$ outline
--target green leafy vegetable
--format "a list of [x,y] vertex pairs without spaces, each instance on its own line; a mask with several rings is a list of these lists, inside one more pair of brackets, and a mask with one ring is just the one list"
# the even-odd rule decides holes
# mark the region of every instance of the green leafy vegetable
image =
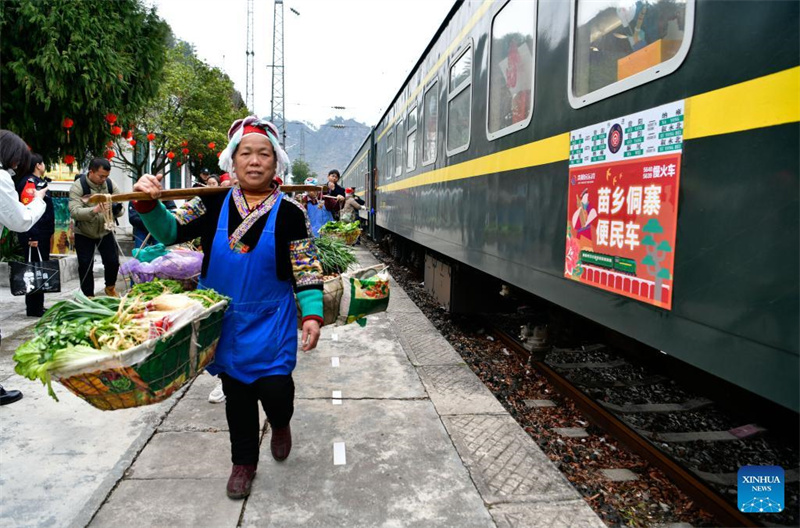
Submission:
[[331,221],[323,225],[319,230],[320,233],[325,234],[338,234],[345,235],[361,231],[360,224],[357,220],[351,223],[340,221],[335,222]]
[[328,275],[339,274],[345,271],[349,265],[358,262],[352,249],[339,239],[330,237],[316,238],[315,243],[323,269],[323,274]]

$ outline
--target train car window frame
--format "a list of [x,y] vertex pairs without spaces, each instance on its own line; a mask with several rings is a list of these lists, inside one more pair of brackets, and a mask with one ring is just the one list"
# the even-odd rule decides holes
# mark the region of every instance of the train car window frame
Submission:
[[695,17],[695,0],[685,0],[686,6],[683,38],[679,48],[673,57],[625,78],[607,85],[581,96],[575,94],[574,85],[575,77],[574,73],[575,63],[575,41],[577,34],[577,2],[587,0],[571,0],[570,16],[568,84],[567,91],[571,108],[578,109],[666,76],[677,70],[681,65],[688,54],[693,37]]
[[[447,72],[447,83],[448,89],[446,114],[445,123],[445,152],[448,157],[465,151],[469,148],[471,141],[472,105],[472,89],[474,70],[474,58],[472,41],[470,40],[458,54],[449,62]],[[469,116],[467,126],[467,140],[464,144],[451,150],[448,147],[450,130],[449,121],[451,110],[452,101],[466,90],[469,90],[468,101]],[[470,72],[466,79],[459,85],[455,87],[451,87],[452,75],[452,69],[468,52],[470,55]]]
[[492,19],[488,42],[489,67],[487,92],[486,113],[486,134],[489,141],[494,140],[512,133],[526,128],[532,120],[534,108],[535,80],[537,44],[536,40],[538,33],[538,0],[534,0],[534,14],[532,24],[532,41],[533,47],[531,55],[531,71],[530,96],[528,114],[526,118],[522,120],[492,132],[490,129],[491,105],[491,96],[493,59],[494,31],[495,23],[497,19],[510,4],[520,0],[508,0],[503,6],[499,8]]
[[399,119],[394,128],[395,142],[395,165],[394,176],[397,177],[402,176],[404,167],[403,151],[404,151],[403,145],[405,141],[405,135],[403,134],[405,119]]
[[[414,103],[413,107],[408,112],[406,116],[406,123],[408,127],[405,133],[406,139],[406,150],[405,154],[406,160],[405,170],[408,172],[415,170],[417,163],[416,133],[418,128],[418,104]],[[412,135],[414,135],[414,142],[412,155],[410,155],[409,142]],[[411,119],[412,115],[414,119],[413,127],[411,127]]]
[[[423,96],[422,105],[423,139],[422,144],[422,166],[428,166],[436,162],[438,151],[438,134],[439,110],[439,82],[437,78],[424,92]],[[436,106],[436,118],[432,121],[434,129],[432,148],[432,156],[429,160],[425,158],[428,133],[429,131],[427,127],[428,122],[428,108],[426,104],[429,92],[436,89],[433,100]]]
[[386,181],[391,180],[394,173],[394,126],[387,132],[386,137]]

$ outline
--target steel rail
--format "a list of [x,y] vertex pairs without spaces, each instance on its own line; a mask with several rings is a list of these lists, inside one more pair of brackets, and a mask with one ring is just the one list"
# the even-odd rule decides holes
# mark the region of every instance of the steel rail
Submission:
[[[639,434],[598,403],[585,394],[557,372],[543,362],[531,360],[529,364],[543,374],[555,387],[559,392],[572,399],[579,408],[595,423],[604,429],[634,452],[662,470],[678,487],[698,504],[727,526],[757,527],[762,526],[740,512],[690,471],[686,469]],[[495,327],[490,330],[496,337],[517,354],[526,359],[530,358],[530,353],[515,339],[506,332]]]

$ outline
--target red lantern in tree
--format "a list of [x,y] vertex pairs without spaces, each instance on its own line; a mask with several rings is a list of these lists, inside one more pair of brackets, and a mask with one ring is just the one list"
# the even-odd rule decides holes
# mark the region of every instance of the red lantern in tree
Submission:
[[108,141],[106,145],[107,145],[108,148],[113,148],[114,144],[114,142],[112,141]]
[[181,146],[183,147],[187,147],[188,145],[188,141],[184,140],[183,142],[182,140]]
[[64,163],[65,163],[68,165],[72,165],[75,161],[75,157],[72,155],[65,155],[64,159]]
[[118,136],[122,134],[122,128],[118,126],[112,126],[110,130],[111,134],[115,136]]
[[182,166],[182,162],[180,161],[178,161],[177,164],[178,167],[181,167]]
[[112,113],[108,113],[107,115],[106,113],[105,120],[109,123],[107,124],[112,125],[117,121],[117,117],[116,115]]
[[189,153],[189,149],[187,148],[183,148],[182,150],[182,154],[184,155],[188,155]]
[[138,143],[137,142],[135,139],[131,139],[129,142],[129,145],[130,143],[131,147],[136,147],[134,146]]
[[104,155],[105,158],[109,160],[110,160],[115,157],[115,152],[112,150],[107,150]]
[[221,156],[221,152],[217,152],[217,157],[220,158]]
[[174,153],[170,151],[166,155],[167,158],[171,160],[174,159],[175,155]]
[[62,122],[62,127],[66,129],[68,142],[69,142],[70,138],[70,130],[74,124],[74,121],[70,118],[66,117]]
[[125,139],[130,140],[133,138],[133,132],[132,130],[128,130],[125,136]]
[[152,142],[153,141],[155,140],[156,136],[154,133],[151,133],[147,134],[147,139]]
[[202,159],[203,158],[203,154],[202,153],[198,153],[197,155],[199,159]]
[[210,142],[209,144],[208,142],[208,147],[210,150],[214,150],[216,145],[215,144],[214,142]]

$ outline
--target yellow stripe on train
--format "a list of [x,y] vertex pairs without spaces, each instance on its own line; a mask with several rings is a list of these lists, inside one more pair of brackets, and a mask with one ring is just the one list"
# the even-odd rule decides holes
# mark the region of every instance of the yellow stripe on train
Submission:
[[[731,133],[800,121],[800,66],[687,98],[685,104],[685,123],[684,140]],[[567,160],[569,156],[569,131],[561,134],[454,165],[416,175],[394,183],[384,184],[378,189],[382,192],[390,192],[437,183],[463,179],[542,165]]]

